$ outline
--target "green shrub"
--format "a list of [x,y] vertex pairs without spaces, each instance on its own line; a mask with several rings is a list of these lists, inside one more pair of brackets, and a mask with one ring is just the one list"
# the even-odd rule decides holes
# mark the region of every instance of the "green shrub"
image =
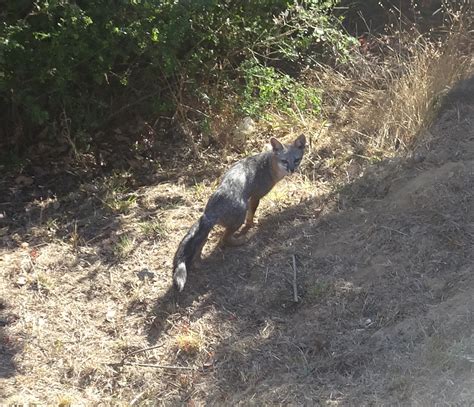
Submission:
[[[233,0],[76,0],[40,0],[32,2],[23,1],[9,2],[0,15],[0,97],[3,132],[17,143],[34,143],[37,133],[48,134],[53,140],[62,137],[62,127],[66,119],[72,137],[82,134],[86,140],[113,120],[124,120],[130,110],[139,112],[142,117],[155,117],[161,114],[172,114],[184,94],[189,96],[204,83],[243,93],[241,111],[256,116],[269,106],[282,109],[318,107],[318,92],[307,92],[288,75],[268,66],[269,61],[288,61],[294,64],[308,63],[327,54],[343,59],[352,40],[340,30],[339,21],[330,14],[337,1],[306,0],[298,3],[287,0],[269,0],[237,2]],[[270,75],[268,80],[260,80],[261,73]],[[270,103],[270,99],[279,96],[279,103]]]
[[311,110],[313,114],[319,113],[321,102],[321,93],[317,88],[308,87],[292,78],[288,75],[277,71],[275,68],[258,64],[258,63],[247,61],[241,65],[243,76],[245,80],[245,86],[242,92],[243,101],[241,109],[244,114],[254,117],[264,115],[266,111],[281,111],[286,114],[292,114],[296,111],[304,111]]

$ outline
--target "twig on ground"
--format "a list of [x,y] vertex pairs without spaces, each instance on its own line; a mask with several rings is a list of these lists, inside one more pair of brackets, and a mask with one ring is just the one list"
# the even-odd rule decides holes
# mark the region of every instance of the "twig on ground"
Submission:
[[136,350],[129,353],[125,355],[122,359],[121,363],[123,364],[126,359],[131,356],[139,353],[158,348],[163,347],[163,344],[159,344],[161,345],[157,345],[149,347]]
[[292,255],[293,265],[293,300],[294,302],[298,302],[297,282],[297,278],[296,261],[295,255]]
[[196,368],[194,367],[183,366],[169,365],[152,364],[140,363],[123,363],[123,365],[129,366],[148,367],[162,369],[184,370],[196,370]]
[[130,406],[132,406],[136,404],[145,393],[145,391],[144,391],[140,393],[136,396],[134,398],[130,403]]
[[[111,227],[111,225],[109,224],[107,225],[101,229],[100,233],[97,234],[93,237],[85,242],[86,245],[97,239],[104,237],[105,235]],[[103,203],[105,202],[101,200]]]
[[149,347],[136,350],[131,352],[127,354],[122,358],[121,365],[132,366],[144,367],[148,367],[160,369],[164,369],[185,370],[196,370],[196,368],[192,367],[181,366],[169,365],[151,364],[145,363],[141,363],[125,362],[126,359],[131,356],[139,353],[158,348],[164,346],[161,344]]
[[409,236],[409,235],[405,233],[395,229],[382,225],[380,225],[381,228],[394,232],[398,233],[404,236]]

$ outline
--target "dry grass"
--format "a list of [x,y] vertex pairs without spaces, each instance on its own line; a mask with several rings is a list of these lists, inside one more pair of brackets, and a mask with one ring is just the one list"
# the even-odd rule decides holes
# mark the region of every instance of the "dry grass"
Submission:
[[191,331],[186,333],[180,334],[177,335],[175,340],[176,346],[178,352],[183,352],[186,354],[195,354],[199,352],[204,346],[204,342],[202,336],[197,333]]
[[453,86],[456,82],[465,77],[470,71],[471,65],[470,50],[465,48],[467,43],[470,48],[468,22],[458,15],[442,41],[436,42],[420,34],[415,33],[403,53],[392,48],[390,52],[391,64],[397,67],[398,72],[385,79],[386,83],[382,85],[384,89],[368,94],[367,106],[359,119],[363,130],[371,139],[376,148],[389,149],[398,148],[398,143],[405,149],[411,148],[417,142],[420,134],[429,127],[441,106],[442,98]]
[[[322,120],[301,116],[298,121],[275,115],[271,122],[259,124],[263,137],[251,136],[242,155],[261,149],[268,133],[291,137],[306,131],[310,143],[301,174],[281,182],[262,203],[257,213],[260,224],[244,248],[217,249],[215,231],[204,251],[204,267],[192,273],[184,295],[174,298],[170,276],[173,251],[188,228],[197,219],[217,181],[215,175],[239,154],[229,150],[201,172],[195,162],[176,165],[177,176],[161,173],[154,186],[132,187],[130,174],[114,174],[98,185],[85,182],[47,205],[33,193],[27,209],[8,207],[13,220],[1,237],[0,264],[0,352],[5,364],[0,367],[0,401],[5,403],[136,405],[424,405],[473,402],[469,379],[472,374],[472,212],[469,205],[472,201],[472,108],[466,107],[433,130],[442,139],[447,127],[455,129],[445,143],[436,147],[446,158],[436,160],[436,151],[416,168],[381,165],[381,173],[366,173],[367,165],[392,155],[395,138],[407,149],[436,112],[436,99],[467,69],[453,33],[446,39],[452,48],[421,41],[413,46],[415,51],[398,59],[400,72],[395,72],[396,59],[366,62],[369,71],[308,73],[308,81],[326,81],[328,92]],[[292,302],[291,257],[296,254],[299,303]],[[448,61],[463,62],[447,72]],[[411,103],[401,103],[412,92],[416,92]],[[386,104],[381,103],[381,88],[386,93]],[[352,207],[351,198],[360,200]]]

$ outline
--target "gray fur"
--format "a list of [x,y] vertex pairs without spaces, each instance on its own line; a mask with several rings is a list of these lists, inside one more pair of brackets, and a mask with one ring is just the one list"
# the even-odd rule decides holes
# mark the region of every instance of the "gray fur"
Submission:
[[216,224],[222,225],[231,233],[236,232],[245,221],[250,199],[259,200],[267,194],[280,179],[296,170],[304,154],[305,138],[303,134],[295,140],[293,144],[283,146],[277,139],[271,138],[272,151],[264,152],[241,160],[234,164],[224,175],[219,186],[211,196],[205,208],[203,216],[190,229],[181,242],[175,255],[173,265],[174,273],[173,280],[178,291],[182,291],[186,280],[187,271],[195,257],[199,255],[211,229]]
[[179,292],[183,289],[186,281],[187,271],[194,259],[196,253],[205,242],[215,222],[212,221],[204,214],[191,228],[182,240],[179,245],[173,261],[173,278],[175,286]]

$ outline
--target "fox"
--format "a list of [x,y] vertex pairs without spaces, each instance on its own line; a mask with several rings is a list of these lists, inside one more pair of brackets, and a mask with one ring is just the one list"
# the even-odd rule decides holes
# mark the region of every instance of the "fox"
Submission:
[[[254,216],[261,199],[270,192],[275,185],[286,176],[295,172],[302,160],[306,144],[306,136],[302,134],[290,144],[285,145],[275,138],[270,138],[271,150],[242,159],[233,164],[223,176],[219,185],[206,204],[203,215],[193,225],[181,241],[178,247],[173,260],[173,282],[175,289],[180,293],[183,289],[186,282],[188,271],[194,263],[200,260],[202,251],[210,232],[214,226],[218,224],[224,227],[224,232],[219,242],[224,246],[239,246],[245,242],[245,235],[254,225]],[[243,224],[243,228],[239,231]]]

